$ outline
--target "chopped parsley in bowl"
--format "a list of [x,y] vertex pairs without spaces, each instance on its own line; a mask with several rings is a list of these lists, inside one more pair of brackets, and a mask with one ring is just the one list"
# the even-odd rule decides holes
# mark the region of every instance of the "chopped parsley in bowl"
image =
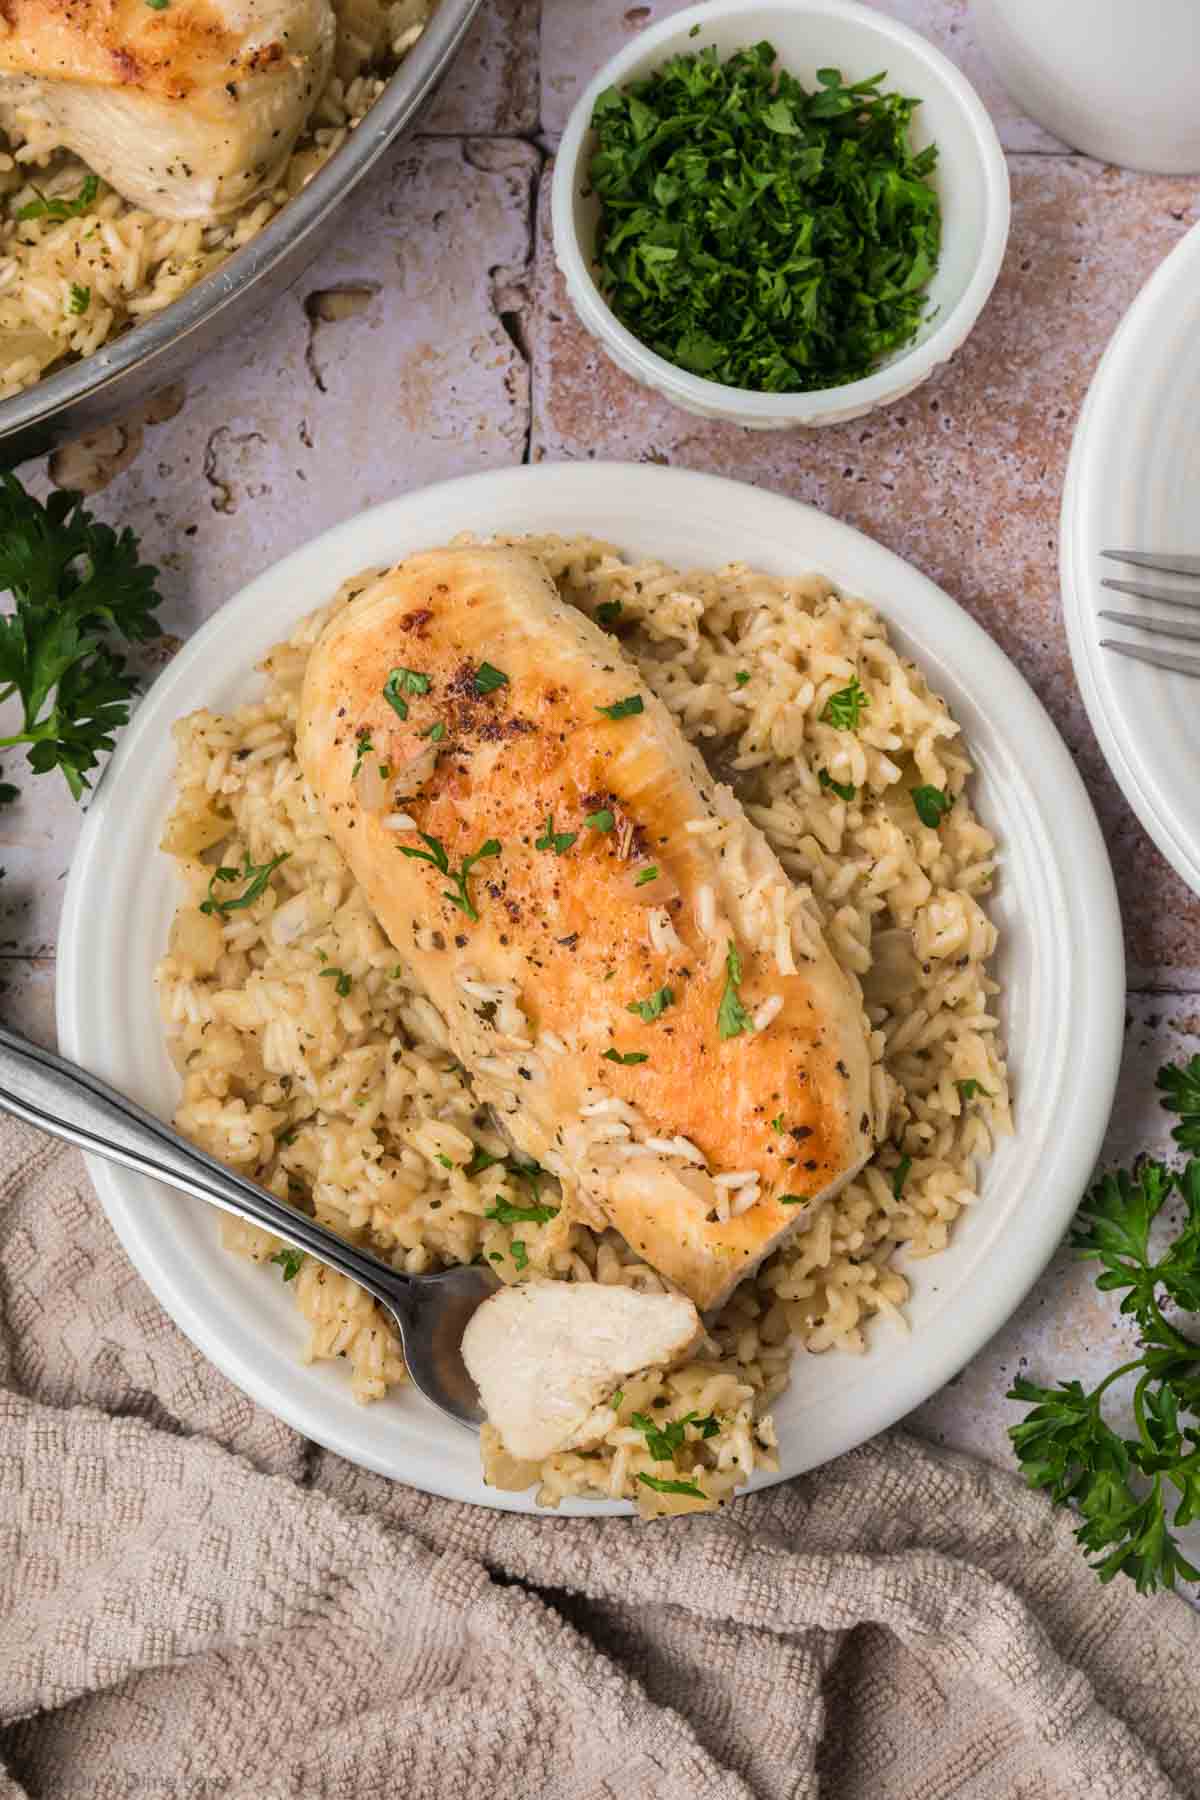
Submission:
[[587,174],[600,203],[595,250],[599,287],[619,320],[654,352],[688,372],[733,387],[772,392],[819,390],[859,379],[913,339],[928,309],[926,290],[939,260],[941,216],[938,195],[929,180],[937,159],[936,144],[913,150],[909,126],[920,100],[882,89],[883,75],[849,84],[838,69],[820,69],[812,91],[777,64],[775,47],[765,40],[722,59],[714,46],[674,56],[646,78],[599,93],[591,116],[597,144]]
[[920,34],[856,0],[707,0],[644,29],[597,73],[573,107],[556,154],[551,207],[555,258],[577,318],[621,370],[688,412],[757,430],[845,422],[910,393],[958,350],[979,316],[998,275],[1009,232],[1008,168],[989,115],[962,72]]

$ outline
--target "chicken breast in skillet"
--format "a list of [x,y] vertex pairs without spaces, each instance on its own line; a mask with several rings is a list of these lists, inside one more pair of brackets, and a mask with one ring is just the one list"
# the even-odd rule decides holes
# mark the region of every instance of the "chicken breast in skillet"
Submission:
[[0,0],[0,129],[17,132],[39,149],[65,148],[75,153],[128,200],[166,218],[212,220],[237,208],[272,182],[282,167],[330,72],[336,25],[330,0],[108,0]]
[[714,1308],[808,1214],[810,1203],[836,1191],[871,1154],[870,1061],[863,1007],[761,833],[706,768],[612,637],[561,599],[538,563],[518,550],[468,547],[418,554],[375,581],[332,621],[311,656],[301,702],[298,754],[335,838],[384,929],[447,1021],[454,1051],[518,1148],[551,1170],[589,1223],[613,1226],[702,1309]]

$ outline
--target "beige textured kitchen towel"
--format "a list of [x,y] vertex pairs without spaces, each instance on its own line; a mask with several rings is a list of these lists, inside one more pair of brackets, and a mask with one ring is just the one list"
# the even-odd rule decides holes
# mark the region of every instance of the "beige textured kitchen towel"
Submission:
[[113,1800],[220,1796],[327,1800],[746,1800],[818,1795],[829,1800],[1151,1800],[1200,1795],[1200,1619],[1178,1599],[1139,1600],[1127,1582],[1102,1590],[1073,1545],[1068,1524],[1008,1476],[894,1433],[816,1474],[734,1504],[718,1517],[657,1523],[517,1517],[434,1500],[317,1452],[235,1392],[179,1335],[124,1259],[75,1156],[3,1120],[0,1150],[0,1799]]

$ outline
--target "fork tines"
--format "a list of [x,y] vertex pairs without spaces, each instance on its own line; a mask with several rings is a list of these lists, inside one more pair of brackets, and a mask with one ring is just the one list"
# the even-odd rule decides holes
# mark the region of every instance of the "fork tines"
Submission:
[[[1105,577],[1100,585],[1109,590],[1180,609],[1200,611],[1200,593],[1162,584],[1133,582]],[[1200,657],[1144,646],[1134,643],[1106,639],[1101,641],[1101,647],[1153,666],[1193,676],[1200,676]],[[1158,572],[1200,577],[1200,556],[1183,553],[1150,553],[1137,551],[1105,550],[1100,553],[1105,558]],[[1151,633],[1200,642],[1200,625],[1177,618],[1148,618],[1132,613],[1101,611],[1100,617],[1115,624]]]
[[1101,551],[1101,556],[1109,560],[1123,562],[1161,572],[1200,576],[1200,555],[1181,553],[1152,553],[1109,549]]

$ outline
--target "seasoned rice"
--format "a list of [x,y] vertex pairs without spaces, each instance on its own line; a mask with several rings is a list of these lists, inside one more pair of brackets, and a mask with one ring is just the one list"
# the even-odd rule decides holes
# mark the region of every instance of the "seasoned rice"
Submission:
[[360,123],[386,85],[386,79],[420,36],[437,0],[334,0],[337,34],[332,73],[275,185],[215,224],[164,219],[131,204],[101,181],[94,200],[75,217],[20,219],[21,211],[41,199],[77,202],[92,171],[76,156],[41,146],[36,138],[0,137],[0,401],[34,385],[54,365],[91,354],[130,325],[166,307],[253,238],[298,193]]
[[[778,1467],[770,1403],[785,1388],[794,1350],[861,1354],[877,1326],[902,1335],[909,1284],[894,1260],[937,1254],[977,1192],[976,1164],[1012,1126],[990,961],[997,937],[983,904],[993,885],[995,846],[964,791],[972,769],[956,725],[915,664],[896,653],[875,610],[814,576],[779,581],[741,565],[685,574],[586,538],[513,538],[540,559],[566,599],[587,612],[619,599],[619,635],[647,681],[767,836],[846,973],[861,984],[872,1029],[875,1113],[885,1126],[872,1163],[731,1296],[688,1366],[627,1379],[600,1443],[532,1465],[515,1463],[485,1426],[484,1473],[495,1486],[537,1488],[544,1505],[584,1492],[637,1500],[644,1514],[697,1510],[723,1501],[755,1471]],[[477,1148],[502,1157],[507,1149],[452,1056],[441,1016],[413,986],[333,845],[294,755],[295,712],[308,653],[331,613],[364,585],[360,577],[266,658],[264,695],[227,716],[200,711],[176,725],[178,800],[163,838],[186,889],[158,975],[164,1021],[184,1084],[176,1124],[198,1144],[409,1273],[485,1257],[506,1282],[541,1276],[661,1289],[666,1285],[615,1232],[596,1233],[572,1217],[569,1201],[546,1223],[512,1227],[485,1216],[500,1197],[520,1204],[523,1182],[502,1164],[467,1175]],[[308,1327],[307,1358],[345,1357],[355,1398],[374,1401],[406,1378],[395,1334],[379,1308],[353,1284],[306,1257],[290,1285]],[[648,1491],[638,1473],[662,1476],[633,1415],[669,1422],[690,1413],[719,1422],[707,1439],[688,1426],[676,1476],[700,1486],[704,1500]],[[258,900],[222,919],[200,912],[215,865],[262,864],[287,853]],[[830,696],[857,678],[869,701],[857,731],[839,730],[822,718]],[[261,1230],[222,1220],[225,1244],[261,1263],[279,1255],[279,1242]],[[920,823],[910,791],[926,784],[954,797],[940,830]]]

